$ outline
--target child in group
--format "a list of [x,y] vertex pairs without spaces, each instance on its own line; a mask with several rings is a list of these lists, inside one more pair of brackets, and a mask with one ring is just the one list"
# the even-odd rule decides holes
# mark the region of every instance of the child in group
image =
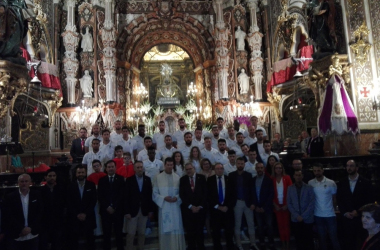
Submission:
[[115,158],[113,160],[115,161],[116,165],[116,170],[123,167],[124,163],[123,152],[123,147],[119,145],[115,147]]
[[92,165],[92,169],[93,167],[94,172],[87,177],[87,180],[93,182],[97,187],[100,178],[101,178],[107,175],[107,174],[102,171],[102,166],[100,161],[96,159],[97,160],[93,160]]
[[116,174],[123,176],[125,179],[129,177],[134,175],[135,173],[134,169],[134,165],[132,161],[131,153],[129,152],[127,152],[123,154],[124,163],[123,166],[116,169]]

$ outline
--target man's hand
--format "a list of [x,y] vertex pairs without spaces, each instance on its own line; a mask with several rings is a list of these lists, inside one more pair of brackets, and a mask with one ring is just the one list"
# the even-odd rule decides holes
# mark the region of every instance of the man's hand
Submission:
[[257,207],[256,206],[255,211],[259,213],[264,213],[264,209],[259,207]]
[[192,213],[198,213],[199,211],[199,207],[193,206],[191,208]]
[[303,217],[299,215],[298,217],[297,215],[297,220],[298,222],[302,222],[303,221]]
[[283,205],[285,206],[281,207],[282,210],[286,211],[288,207],[287,205]]
[[177,201],[177,197],[175,197],[167,196],[163,199],[168,202],[173,203]]
[[256,206],[252,205],[250,206],[250,210],[254,211],[255,207]]
[[110,206],[105,210],[108,212],[108,213],[112,215],[115,211],[115,209]]
[[276,210],[276,211],[280,211],[281,208],[276,204],[274,204],[274,206]]
[[218,209],[223,212],[226,213],[228,211],[228,207],[226,206],[219,206]]
[[86,217],[86,214],[82,213],[81,213],[77,215],[77,218],[81,221],[85,221]]
[[30,232],[31,234],[31,228],[29,227],[24,227],[21,232],[20,235],[22,237],[28,235]]
[[131,217],[132,219],[131,214],[126,214],[125,217],[127,219],[131,219]]
[[349,219],[353,219],[354,218],[352,214],[353,213],[348,212],[344,214],[345,217]]

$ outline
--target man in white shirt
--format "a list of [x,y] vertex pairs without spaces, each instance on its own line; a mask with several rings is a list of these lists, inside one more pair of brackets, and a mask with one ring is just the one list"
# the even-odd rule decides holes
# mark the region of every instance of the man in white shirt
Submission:
[[256,131],[255,126],[252,126],[248,127],[248,135],[245,137],[244,142],[245,143],[249,146],[250,146],[256,142],[257,142],[257,140],[255,132]]
[[228,137],[228,132],[226,128],[224,128],[224,119],[222,117],[218,117],[220,118],[217,118],[217,127],[219,132],[219,136],[222,138],[227,139]]
[[143,164],[145,175],[151,178],[153,178],[162,171],[163,171],[164,167],[163,162],[160,160],[156,158],[156,152],[154,147],[150,147],[147,149],[148,153],[148,160],[147,158],[144,162],[143,160]]
[[267,166],[267,161],[269,156],[274,155],[277,159],[278,160],[279,160],[279,156],[278,154],[271,151],[271,144],[269,140],[264,140],[263,144],[264,146],[264,152],[260,154],[260,156],[265,166]]
[[92,142],[92,148],[93,150],[85,154],[82,161],[82,165],[87,168],[87,176],[88,176],[94,172],[92,165],[93,160],[98,160],[100,161],[102,165],[106,162],[105,159],[106,158],[105,154],[100,151],[100,140],[98,139],[93,139]]
[[204,140],[204,147],[205,148],[201,149],[201,156],[202,158],[206,158],[210,160],[211,164],[215,165],[214,164],[216,163],[214,157],[214,155],[219,151],[214,148],[212,148],[212,144],[211,139],[210,137],[205,137]]
[[244,137],[242,133],[240,132],[239,131],[236,135],[236,141],[235,145],[229,147],[229,149],[234,150],[236,152],[236,156],[239,157],[245,156],[244,155],[241,148],[244,144]]
[[197,146],[200,150],[204,148],[204,139],[202,137],[202,130],[198,128],[196,128],[194,132],[194,136],[192,145],[195,146]]
[[138,134],[132,138],[136,141],[137,150],[137,154],[138,153],[145,148],[144,145],[144,139],[146,135],[145,134],[145,125],[143,124],[139,124],[138,127]]
[[252,175],[253,179],[257,174],[256,169],[257,160],[256,162],[257,152],[251,149],[248,152],[248,160],[245,164],[245,166],[244,170]]
[[228,164],[229,160],[228,159],[228,154],[227,150],[226,141],[225,139],[219,139],[218,144],[218,150],[214,155],[214,159],[216,163],[221,163],[224,167],[224,165]]
[[159,131],[153,135],[153,146],[157,149],[161,149],[159,148],[165,147],[165,137],[168,133],[165,132],[165,123],[164,121],[160,121],[158,125]]
[[341,250],[337,234],[337,224],[335,212],[334,208],[336,207],[336,197],[337,187],[334,181],[325,177],[323,174],[323,165],[319,163],[313,163],[313,171],[315,178],[309,181],[308,184],[313,187],[315,195],[315,204],[314,215],[315,223],[319,237],[320,249],[327,249],[327,232],[329,236],[334,250]]
[[177,145],[180,145],[184,143],[184,136],[186,132],[190,132],[186,129],[186,124],[184,118],[180,118],[178,121],[179,126],[179,130],[173,133],[173,146],[177,147]]
[[182,153],[184,160],[184,162],[187,162],[189,160],[191,148],[193,147],[192,142],[192,136],[191,132],[186,132],[184,135],[184,143],[178,145],[178,150]]
[[228,176],[229,174],[229,173],[233,172],[237,170],[236,165],[236,152],[233,150],[229,150],[228,153],[228,163],[224,165],[224,174]]
[[[256,129],[257,130],[262,130],[264,139],[265,141],[267,137],[267,133],[264,127],[263,127],[258,124],[258,117],[254,116],[253,115],[250,119],[251,125],[253,125]],[[248,136],[248,132],[246,131],[245,130],[244,136],[246,137]]]
[[231,148],[236,146],[236,142],[235,131],[233,126],[229,126],[227,129],[228,133],[228,138],[226,140],[227,146],[230,150]]
[[178,150],[176,148],[172,146],[172,136],[170,135],[166,135],[164,139],[165,143],[165,146],[160,148],[158,148],[158,153],[160,154],[161,158],[162,162],[163,161],[168,157],[172,157],[173,153]]
[[120,120],[116,120],[118,121],[115,121],[114,126],[114,130],[110,135],[111,140],[114,141],[118,141],[122,139],[122,122]]
[[[152,147],[152,138],[148,136],[144,138],[144,144],[145,148],[138,153],[137,160],[142,162],[148,159],[148,153],[147,149],[151,147]],[[160,159],[161,158],[159,153],[158,153],[156,149],[156,159]]]
[[211,133],[208,130],[204,129],[203,128],[203,124],[201,120],[197,120],[196,123],[196,131],[197,129],[201,131],[201,138],[204,139],[204,137],[209,135]]
[[129,136],[130,131],[129,130],[125,125],[122,129],[123,138],[119,141],[118,140],[117,145],[119,145],[123,147],[123,153],[130,152],[133,157],[134,160],[136,160],[137,156],[137,148],[136,141],[132,140]]
[[92,151],[92,140],[96,138],[97,139],[101,141],[102,141],[102,136],[100,134],[100,126],[98,124],[94,124],[92,128],[92,135],[85,140],[85,151],[86,153],[90,151]]
[[247,162],[249,158],[249,155],[248,157],[250,147],[246,144],[244,143],[245,144],[241,145],[241,150],[243,154],[242,158],[246,161],[244,162]]
[[108,129],[104,129],[102,132],[102,139],[103,139],[100,143],[100,148],[99,150],[103,153],[105,157],[105,161],[111,160],[115,158],[114,155],[114,150],[115,146],[116,146],[114,142],[110,140],[110,132]]
[[23,250],[39,250],[39,237],[42,221],[41,221],[43,209],[41,194],[35,190],[30,190],[31,182],[31,177],[27,174],[21,174],[18,178],[18,189],[12,192],[7,194],[4,203],[4,208],[2,212],[3,220],[8,227],[4,228],[7,232],[9,247],[8,249]]
[[217,149],[218,147],[218,140],[222,138],[219,135],[219,130],[217,126],[218,125],[213,125],[212,128],[211,132],[212,134],[211,141],[212,139],[212,147]]

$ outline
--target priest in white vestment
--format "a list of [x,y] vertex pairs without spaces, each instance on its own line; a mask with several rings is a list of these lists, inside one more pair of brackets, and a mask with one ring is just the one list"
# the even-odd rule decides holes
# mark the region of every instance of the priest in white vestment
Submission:
[[179,197],[179,183],[180,177],[173,172],[174,161],[171,157],[165,158],[164,172],[163,172],[155,176],[153,184],[153,201],[159,206],[159,241],[161,250],[185,250],[186,248],[180,205],[182,201]]

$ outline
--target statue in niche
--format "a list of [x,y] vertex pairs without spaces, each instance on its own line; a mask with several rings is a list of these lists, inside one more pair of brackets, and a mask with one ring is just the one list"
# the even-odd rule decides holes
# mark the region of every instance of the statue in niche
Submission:
[[93,89],[92,87],[93,81],[91,75],[89,75],[89,71],[87,70],[86,69],[83,76],[80,80],[80,85],[83,93],[83,97],[86,98],[91,98],[92,96]]
[[238,81],[240,86],[240,94],[247,94],[249,90],[249,80],[250,80],[249,76],[245,73],[245,69],[241,69],[241,72],[238,77]]
[[310,37],[312,38],[316,48],[317,48],[317,52],[313,54],[313,59],[319,59],[332,54],[337,50],[338,46],[338,39],[335,27],[336,18],[335,0],[312,0],[308,5],[310,16],[310,25],[309,29]]
[[10,61],[17,64],[26,65],[25,59],[20,56],[20,45],[27,33],[28,22],[32,21],[35,17],[33,1],[29,0],[0,0],[0,59]]
[[174,81],[172,75],[173,71],[170,65],[166,63],[165,63],[161,65],[161,81],[159,85],[157,87],[157,95],[156,99],[163,98],[174,98],[179,99],[179,98],[182,94],[182,92],[180,88]]
[[82,35],[81,47],[83,50],[83,52],[92,52],[93,50],[93,38],[90,32],[89,33],[89,28],[87,25],[86,29],[86,33]]
[[236,43],[237,51],[244,51],[245,46],[245,42],[244,41],[246,37],[246,33],[242,30],[241,30],[240,26],[238,26],[236,31],[235,34],[235,38],[237,41]]

